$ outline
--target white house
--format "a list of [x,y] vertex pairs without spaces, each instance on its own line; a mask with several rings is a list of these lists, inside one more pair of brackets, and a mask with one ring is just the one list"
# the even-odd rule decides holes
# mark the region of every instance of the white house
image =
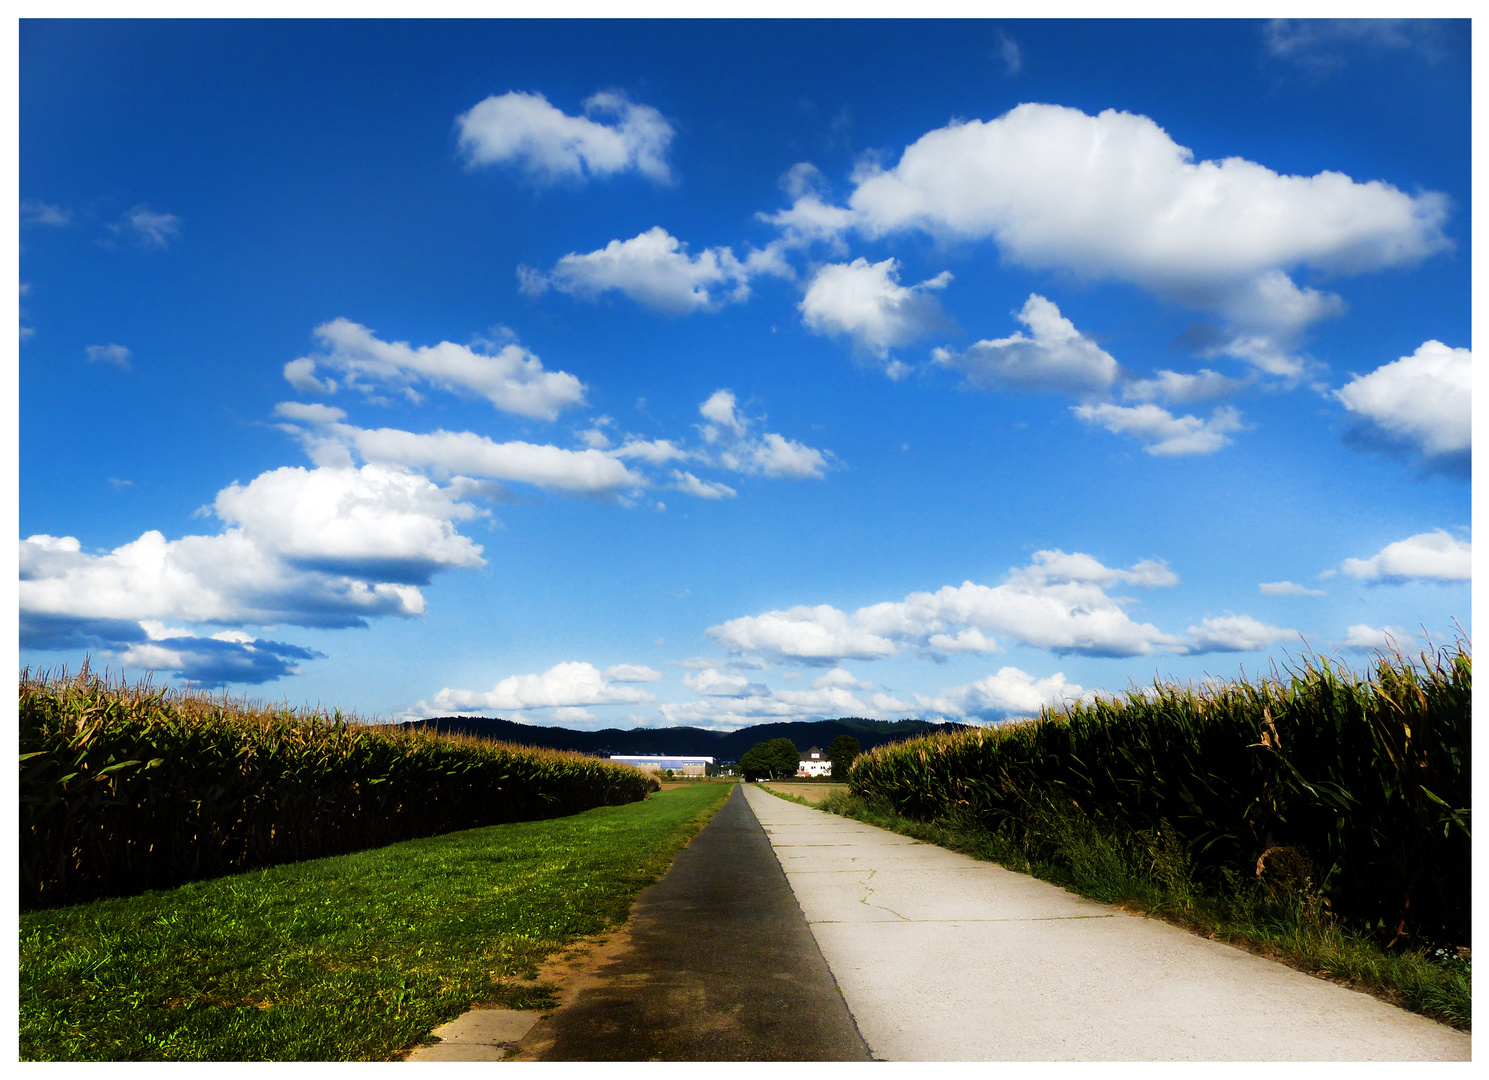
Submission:
[[798,776],[825,776],[831,774],[831,763],[824,752],[815,746],[801,754],[799,765]]

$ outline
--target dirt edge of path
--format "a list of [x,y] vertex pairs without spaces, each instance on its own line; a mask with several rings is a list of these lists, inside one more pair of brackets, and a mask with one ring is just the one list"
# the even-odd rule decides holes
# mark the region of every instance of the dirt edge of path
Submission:
[[[527,1035],[515,1042],[502,1060],[537,1060],[527,1052],[545,1049],[543,1036],[548,1018],[571,1003],[583,990],[599,985],[598,971],[624,955],[631,947],[632,918],[629,911],[626,921],[618,926],[577,940],[551,954],[539,965],[534,978],[507,980],[519,985],[535,988],[541,986],[551,989],[558,1004],[533,1011],[538,1014],[537,1022]],[[431,1045],[426,1037],[405,1049],[393,1060],[404,1063],[420,1047]],[[671,869],[678,855],[696,839],[696,832],[674,854],[672,859],[657,875],[657,882]],[[467,1013],[480,1010],[484,1007],[477,1002]],[[663,787],[680,787],[683,783],[664,783]],[[722,800],[708,819],[723,805]]]

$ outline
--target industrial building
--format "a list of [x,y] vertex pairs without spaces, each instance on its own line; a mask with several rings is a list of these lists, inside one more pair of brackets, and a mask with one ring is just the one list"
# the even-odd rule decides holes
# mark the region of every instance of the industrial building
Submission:
[[712,775],[715,770],[715,758],[710,756],[615,755],[611,755],[609,760],[619,763],[630,765],[648,771],[660,773],[666,770],[685,776],[701,776]]

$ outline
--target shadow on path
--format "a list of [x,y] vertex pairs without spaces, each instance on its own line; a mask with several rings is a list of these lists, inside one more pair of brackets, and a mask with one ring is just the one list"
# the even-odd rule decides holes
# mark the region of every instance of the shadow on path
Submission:
[[628,949],[595,973],[594,981],[569,1004],[537,1023],[511,1060],[585,1061],[872,1060],[769,842],[742,792],[737,787],[703,830],[679,854],[663,878],[640,894],[632,911]]

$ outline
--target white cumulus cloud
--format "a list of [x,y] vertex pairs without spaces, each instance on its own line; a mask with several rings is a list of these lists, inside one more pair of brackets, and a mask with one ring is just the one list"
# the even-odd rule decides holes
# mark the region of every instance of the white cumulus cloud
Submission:
[[991,390],[1052,391],[1084,396],[1106,391],[1119,376],[1120,368],[1115,360],[1062,315],[1057,305],[1037,294],[1032,293],[1016,317],[1032,332],[1030,337],[1019,331],[1009,337],[979,341],[960,354],[937,348],[932,355],[937,362],[961,372],[972,385]]
[[702,456],[721,467],[744,474],[797,479],[821,478],[829,466],[831,457],[828,453],[770,432],[757,436],[753,430],[755,422],[739,413],[737,398],[731,390],[721,388],[704,401],[699,410],[706,422],[699,427],[705,446]]
[[231,527],[237,527],[260,548],[300,567],[357,572],[383,580],[423,585],[437,568],[481,566],[480,547],[455,531],[454,521],[476,516],[476,510],[455,501],[450,493],[418,474],[380,464],[370,464],[358,469],[312,469],[285,467],[262,474],[246,485],[234,483],[219,492],[213,506],[216,516]]
[[658,225],[628,240],[612,240],[603,248],[591,252],[565,254],[546,275],[526,266],[518,269],[522,292],[537,296],[550,287],[590,301],[609,291],[617,291],[648,308],[674,314],[716,310],[729,302],[744,302],[750,295],[749,279],[761,273],[789,276],[793,273],[775,249],[747,253],[745,260],[738,259],[729,247],[707,248],[695,255],[688,254],[686,245]]
[[[316,655],[296,646],[230,634],[199,640],[191,629],[165,629],[164,622],[228,626],[355,627],[375,617],[421,615],[426,605],[419,588],[442,570],[482,566],[481,547],[457,532],[456,523],[476,516],[477,510],[422,476],[379,465],[360,468],[282,468],[221,490],[212,509],[225,526],[220,533],[169,540],[155,529],[102,555],[85,554],[77,538],[35,535],[20,541],[19,601],[22,645],[31,648],[88,648],[128,656],[129,665],[175,670],[197,680],[254,682],[291,672],[290,662]],[[139,651],[153,641],[156,652]]]
[[369,393],[385,388],[399,390],[417,401],[416,385],[426,384],[447,391],[479,394],[501,411],[544,420],[554,420],[561,411],[584,401],[584,385],[573,375],[560,371],[547,371],[537,356],[513,342],[491,352],[444,341],[432,346],[413,347],[407,342],[383,342],[367,327],[339,317],[313,330],[323,352],[286,363],[284,377],[301,391],[327,393],[337,390],[336,380],[316,378],[317,366],[339,372],[345,385]]
[[1358,376],[1333,394],[1351,411],[1391,437],[1409,443],[1426,455],[1465,454],[1471,447],[1472,424],[1471,407],[1472,358],[1470,349],[1449,347],[1434,339],[1423,343],[1413,354],[1388,363],[1363,376]]
[[847,335],[860,350],[884,358],[891,348],[908,343],[947,326],[948,320],[932,293],[944,287],[952,278],[948,271],[911,287],[899,284],[899,263],[893,258],[874,264],[861,257],[852,262],[825,265],[814,276],[799,307],[807,328],[826,336]]
[[511,92],[489,96],[457,118],[460,146],[472,165],[512,163],[540,181],[571,180],[612,175],[633,170],[657,182],[671,182],[666,156],[674,131],[659,111],[614,91],[595,94],[583,103],[585,116],[570,116],[551,104],[542,93]]
[[1345,575],[1369,582],[1399,583],[1411,580],[1447,582],[1471,581],[1471,543],[1454,537],[1444,530],[1439,529],[1428,533],[1417,534],[1388,545],[1375,555],[1365,559],[1351,558],[1345,560],[1340,569]]
[[[819,192],[794,190],[788,187],[795,200],[790,208],[772,214],[758,213],[757,218],[781,229],[781,245],[785,248],[804,248],[816,242],[824,242],[833,253],[844,254],[847,248],[841,236],[854,224],[854,215],[850,210],[828,204]],[[802,169],[806,162],[793,167],[793,172]]]
[[1407,193],[1381,180],[1361,182],[1334,170],[1310,176],[1284,175],[1241,157],[1198,161],[1150,117],[1108,109],[1094,116],[1063,106],[1026,103],[991,121],[958,121],[927,133],[905,149],[894,168],[860,167],[847,207],[852,227],[871,237],[918,229],[947,240],[992,239],[1006,259],[1024,266],[1134,283],[1164,298],[1219,315],[1227,325],[1214,351],[1238,357],[1271,374],[1296,379],[1307,367],[1292,351],[1308,324],[1341,311],[1341,300],[1292,281],[1299,269],[1349,275],[1414,263],[1451,245],[1441,229],[1449,211],[1446,197],[1436,192]]

